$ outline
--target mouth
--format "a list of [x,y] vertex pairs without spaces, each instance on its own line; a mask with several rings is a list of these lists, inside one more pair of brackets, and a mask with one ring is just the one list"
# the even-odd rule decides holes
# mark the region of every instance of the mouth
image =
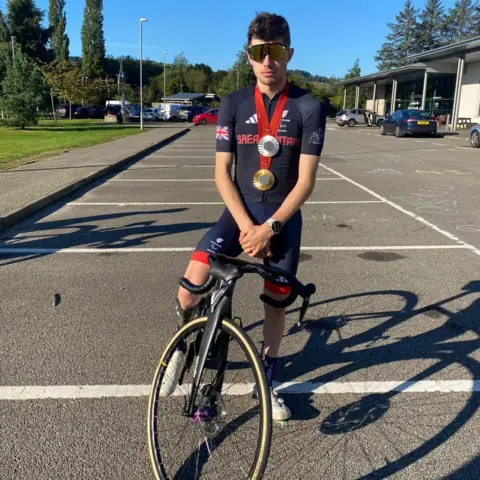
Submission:
[[266,71],[261,73],[263,74],[261,75],[268,76],[273,76],[274,74],[274,72],[272,71]]

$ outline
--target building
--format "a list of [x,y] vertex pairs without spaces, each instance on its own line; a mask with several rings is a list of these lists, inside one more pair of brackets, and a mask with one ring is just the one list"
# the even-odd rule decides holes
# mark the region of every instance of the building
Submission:
[[345,87],[344,104],[345,109],[346,87],[356,87],[355,108],[358,108],[360,87],[367,87],[367,103],[366,108],[375,111],[380,115],[390,114],[397,109],[412,108],[425,109],[445,121],[448,119],[451,129],[455,130],[459,127],[468,125],[474,118],[480,116],[480,36],[434,49],[407,57],[411,63],[404,67],[346,80],[339,82]]

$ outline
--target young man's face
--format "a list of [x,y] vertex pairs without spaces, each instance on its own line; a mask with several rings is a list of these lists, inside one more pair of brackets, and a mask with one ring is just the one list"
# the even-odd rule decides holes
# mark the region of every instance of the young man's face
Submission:
[[267,42],[254,37],[250,42],[249,49],[258,45],[263,45],[267,44],[271,45],[271,50],[267,50],[267,47],[261,50],[259,54],[253,51],[247,52],[248,58],[257,79],[265,85],[274,85],[282,82],[286,77],[287,66],[293,55],[293,48],[284,48],[279,44],[283,43],[282,39],[278,39]]

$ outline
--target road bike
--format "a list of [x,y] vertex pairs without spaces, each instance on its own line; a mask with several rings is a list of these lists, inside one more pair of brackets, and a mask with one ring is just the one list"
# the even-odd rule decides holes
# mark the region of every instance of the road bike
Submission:
[[[152,382],[148,408],[148,439],[150,459],[157,480],[212,478],[244,479],[257,480],[263,477],[269,455],[272,429],[271,398],[262,360],[252,339],[245,333],[240,319],[233,316],[232,299],[236,282],[247,273],[256,273],[266,280],[284,282],[292,288],[286,300],[280,301],[263,294],[259,295],[262,301],[276,308],[287,308],[300,296],[303,300],[297,325],[301,327],[312,296],[317,288],[312,284],[303,285],[294,275],[275,267],[213,253],[209,256],[210,276],[204,285],[194,285],[183,277],[179,284],[192,293],[204,296],[198,308],[197,317],[178,328],[162,354]],[[177,349],[184,351],[182,370],[174,391],[167,396],[162,389],[168,365]]]

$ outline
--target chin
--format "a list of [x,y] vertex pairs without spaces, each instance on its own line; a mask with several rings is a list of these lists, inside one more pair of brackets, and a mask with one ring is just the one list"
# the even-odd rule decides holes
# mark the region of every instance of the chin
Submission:
[[268,85],[275,85],[277,82],[278,84],[280,80],[279,78],[275,76],[269,77],[260,76],[260,80],[263,84]]

